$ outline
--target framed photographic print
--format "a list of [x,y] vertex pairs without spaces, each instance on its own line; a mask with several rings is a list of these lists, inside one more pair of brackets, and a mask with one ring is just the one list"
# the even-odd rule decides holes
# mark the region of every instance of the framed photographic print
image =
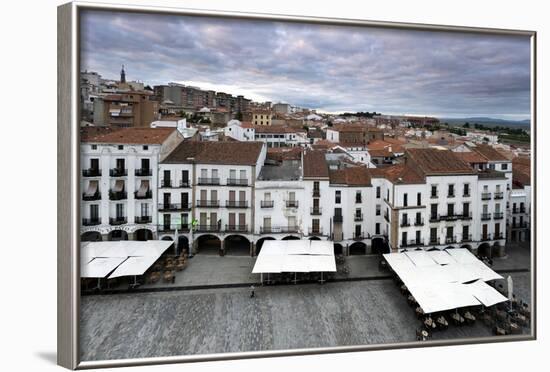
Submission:
[[535,234],[536,182],[535,32],[338,19],[110,5],[74,2],[58,7],[58,364],[71,369],[357,351],[396,348],[527,340],[536,338]]

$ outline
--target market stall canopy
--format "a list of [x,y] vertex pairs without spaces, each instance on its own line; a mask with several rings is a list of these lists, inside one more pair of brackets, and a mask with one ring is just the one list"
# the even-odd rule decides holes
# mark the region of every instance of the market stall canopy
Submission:
[[256,260],[252,273],[271,273],[294,272],[336,272],[336,264],[332,242],[328,241],[296,240],[268,240],[263,243],[262,248]]
[[105,258],[99,257],[101,258],[95,258],[81,266],[81,278],[104,278],[126,260],[126,258],[116,257]]

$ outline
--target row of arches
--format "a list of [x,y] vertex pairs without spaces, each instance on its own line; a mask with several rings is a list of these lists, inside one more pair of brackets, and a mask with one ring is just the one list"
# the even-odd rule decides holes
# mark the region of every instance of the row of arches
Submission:
[[[113,230],[107,234],[107,240],[111,241],[130,240],[127,232],[123,230]],[[134,232],[134,240],[142,241],[153,240],[153,234],[151,230],[147,229],[139,229]],[[103,238],[100,232],[94,231],[89,231],[81,235],[81,241],[102,241]]]

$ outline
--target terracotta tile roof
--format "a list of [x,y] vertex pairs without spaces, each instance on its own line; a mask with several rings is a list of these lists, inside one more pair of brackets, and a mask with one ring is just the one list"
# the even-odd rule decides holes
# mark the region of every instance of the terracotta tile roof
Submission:
[[[406,184],[425,184],[425,178],[416,170],[412,167],[407,164],[402,163],[382,168],[380,168],[380,172],[382,173],[383,177],[387,179],[393,183]],[[377,174],[378,177],[381,174]]]
[[403,143],[400,141],[393,140],[392,142],[388,141],[385,139],[383,140],[377,140],[370,142],[367,146],[367,147],[369,151],[370,152],[374,150],[385,150],[389,152],[390,152],[390,148],[392,153],[403,153],[404,151]]
[[338,125],[334,125],[332,128],[328,128],[339,132],[366,132],[368,128],[364,125],[358,124],[336,124]]
[[526,157],[517,157],[512,160],[512,174],[513,186],[522,188],[526,185],[531,185],[531,177],[530,158]]
[[394,154],[387,149],[374,149],[368,151],[371,157],[377,157],[375,158],[382,157],[392,157],[393,155]]
[[420,171],[425,175],[440,174],[474,174],[473,170],[470,165],[454,154],[457,154],[449,150],[442,150],[430,148],[411,148],[406,151],[407,158],[411,160],[413,164],[419,167]]
[[308,150],[304,152],[303,161],[303,178],[329,178],[329,170],[325,158],[324,152],[315,150]]
[[303,149],[300,147],[273,147],[267,149],[267,158],[274,160],[280,161],[285,160],[301,160],[301,154]]
[[161,163],[172,164],[190,163],[189,158],[194,158],[195,163],[200,164],[240,165],[255,165],[261,152],[263,146],[263,142],[227,142],[207,141],[203,142],[197,141],[184,141],[173,150]]
[[371,186],[371,177],[368,169],[363,166],[358,167],[348,167],[343,169],[337,170],[329,170],[330,182],[331,184],[335,184],[353,186]]
[[505,156],[491,146],[486,144],[480,144],[473,147],[471,148],[472,150],[477,152],[481,155],[485,157],[488,161],[510,161]]
[[286,133],[296,133],[299,131],[295,129],[287,126],[279,125],[272,125],[270,126],[254,126],[255,132],[258,133],[266,133],[270,134],[271,133],[275,134]]
[[465,162],[470,164],[479,163],[487,163],[487,159],[478,153],[473,151],[467,152],[469,151],[465,151],[461,152],[454,152],[455,155]]
[[122,128],[116,129],[106,128],[99,130],[92,127],[87,127],[81,129],[81,142],[116,144],[162,144],[175,130],[175,128]]

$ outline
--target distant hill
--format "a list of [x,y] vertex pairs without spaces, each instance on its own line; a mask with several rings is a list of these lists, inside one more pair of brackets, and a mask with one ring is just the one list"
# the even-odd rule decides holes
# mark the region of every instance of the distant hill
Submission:
[[530,120],[528,119],[519,121],[499,119],[487,117],[469,117],[467,118],[440,118],[440,122],[444,123],[448,123],[452,126],[461,126],[467,122],[471,125],[475,123],[490,127],[499,126],[504,127],[508,127],[528,129],[530,126]]

